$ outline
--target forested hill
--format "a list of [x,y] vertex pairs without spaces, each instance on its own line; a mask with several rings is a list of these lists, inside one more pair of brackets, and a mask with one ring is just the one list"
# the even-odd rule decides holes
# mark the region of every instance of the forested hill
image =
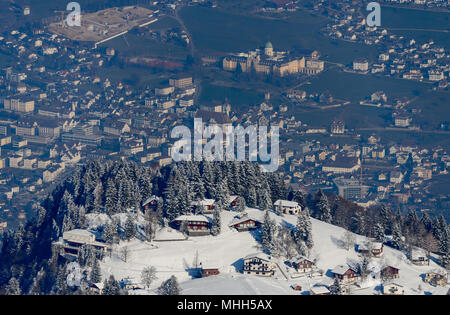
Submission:
[[[158,204],[157,212],[160,224],[192,211],[191,202],[204,198],[215,199],[218,205],[224,206],[230,195],[237,195],[243,197],[247,206],[263,210],[272,209],[273,203],[279,199],[296,200],[304,208],[308,208],[312,217],[344,228],[358,234],[371,237],[378,240],[384,240],[386,234],[391,236],[390,246],[402,250],[411,245],[419,246],[441,255],[441,265],[448,265],[450,260],[449,245],[449,230],[443,217],[431,219],[426,213],[420,219],[414,211],[404,217],[384,206],[380,206],[364,209],[352,202],[343,199],[333,194],[327,195],[321,191],[314,195],[306,196],[297,191],[289,191],[278,174],[262,172],[258,164],[247,162],[184,162],[170,165],[160,169],[145,167],[129,162],[91,162],[77,169],[72,176],[59,185],[36,209],[36,217],[14,231],[6,231],[2,237],[0,256],[0,293],[45,294],[67,294],[76,293],[66,287],[65,282],[67,275],[66,264],[52,249],[51,243],[59,239],[65,231],[87,227],[86,215],[90,213],[103,213],[109,216],[113,216],[141,206],[143,201],[154,195],[162,198],[163,202]],[[118,237],[127,237],[121,230]]]
[[246,199],[249,206],[267,209],[271,207],[274,200],[286,197],[287,191],[283,181],[276,174],[262,173],[258,165],[247,162],[212,163],[206,162],[197,163],[189,162],[170,165],[161,169],[148,168],[129,162],[108,162],[103,164],[92,162],[77,169],[74,174],[55,189],[36,209],[36,217],[14,231],[8,231],[3,234],[0,258],[0,288],[4,287],[12,277],[19,279],[21,291],[25,293],[58,293],[55,287],[62,267],[58,260],[57,254],[52,254],[51,243],[59,238],[65,231],[85,227],[85,215],[93,212],[113,215],[134,207],[140,207],[141,203],[152,195],[162,196],[164,200],[163,216],[171,219],[190,211],[190,202],[203,197],[223,200],[230,194],[239,194]]

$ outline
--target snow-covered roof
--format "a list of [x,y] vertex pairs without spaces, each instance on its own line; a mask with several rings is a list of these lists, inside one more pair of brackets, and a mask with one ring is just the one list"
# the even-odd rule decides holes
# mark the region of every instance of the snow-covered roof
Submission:
[[204,222],[209,223],[209,222],[208,218],[202,215],[182,215],[173,220],[174,221],[187,221]]
[[282,200],[277,200],[274,204],[275,206],[290,207],[298,207],[299,205],[298,203],[294,201]]
[[290,260],[292,261],[289,262],[294,263],[298,263],[306,260],[307,261],[313,262],[311,260],[305,257],[300,255],[301,256],[298,256]]
[[267,261],[271,261],[271,257],[268,255],[264,253],[255,253],[257,254],[252,254],[248,255],[243,258],[244,260],[249,259],[256,258]]
[[235,199],[241,197],[237,195],[231,195],[229,196],[227,201],[230,203],[234,201]]
[[186,240],[186,236],[182,233],[177,230],[173,229],[169,227],[163,227],[155,233],[154,241],[171,241],[182,240]]
[[196,206],[209,206],[214,205],[215,201],[214,199],[205,199],[197,201],[193,201],[192,200],[191,205]]
[[411,254],[411,259],[413,260],[417,260],[422,257],[426,257],[427,256],[424,250],[420,249],[412,249]]
[[144,201],[142,205],[144,206],[153,201],[159,201],[159,197],[158,197],[154,195],[150,197]]
[[315,286],[310,289],[314,294],[327,294],[331,292],[324,286]]
[[335,267],[331,272],[335,274],[342,275],[344,274],[350,269],[354,271],[355,271],[354,269],[347,265],[339,265]]
[[230,227],[240,223],[245,222],[249,220],[252,220],[256,222],[261,222],[261,221],[251,216],[247,215],[244,215],[240,217],[235,217],[229,224],[228,226]]

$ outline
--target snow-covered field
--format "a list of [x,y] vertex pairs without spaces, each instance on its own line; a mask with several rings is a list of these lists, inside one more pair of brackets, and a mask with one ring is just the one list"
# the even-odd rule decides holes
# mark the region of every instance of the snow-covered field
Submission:
[[[319,284],[332,284],[329,270],[340,264],[353,264],[361,259],[353,248],[348,251],[340,246],[340,241],[345,230],[335,226],[313,219],[312,224],[314,243],[310,258],[317,259],[317,267],[324,271],[324,276],[291,278],[292,274],[286,272],[286,267],[281,260],[279,264],[284,272],[277,271],[273,278],[265,278],[240,274],[242,258],[250,254],[260,252],[260,247],[254,236],[257,232],[238,232],[229,228],[228,224],[237,213],[223,210],[221,219],[222,223],[222,233],[217,237],[210,236],[192,237],[184,241],[170,241],[149,243],[136,240],[121,243],[113,252],[112,256],[105,258],[101,265],[104,278],[112,273],[116,279],[129,278],[132,282],[140,284],[140,275],[143,267],[154,266],[157,270],[157,279],[148,290],[136,290],[135,294],[153,294],[156,288],[173,274],[181,284],[182,294],[202,295],[239,294],[257,295],[262,294],[306,294],[312,286]],[[428,266],[416,266],[411,264],[403,253],[385,246],[383,258],[372,258],[371,269],[372,275],[362,288],[354,286],[350,294],[379,294],[381,287],[379,272],[382,266],[391,265],[400,269],[400,278],[394,281],[405,287],[405,294],[446,294],[450,287],[433,287],[422,281],[422,274],[440,268],[433,262]],[[199,262],[219,268],[221,275],[198,279],[192,279],[192,269],[197,252]],[[280,223],[295,225],[298,217],[291,215],[278,216],[271,212],[271,217]],[[125,263],[119,256],[118,251],[124,246],[128,247],[129,255]],[[256,209],[247,209],[247,213],[262,220],[264,212]],[[294,291],[290,286],[295,283],[302,286],[302,291]],[[365,238],[357,235],[356,242],[363,242]],[[418,291],[419,285],[423,291]]]

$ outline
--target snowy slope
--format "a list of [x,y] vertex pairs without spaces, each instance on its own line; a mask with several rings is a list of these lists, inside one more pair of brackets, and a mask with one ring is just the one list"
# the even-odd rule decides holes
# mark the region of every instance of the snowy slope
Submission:
[[[277,271],[273,278],[262,278],[254,276],[243,275],[238,272],[242,266],[241,258],[247,255],[261,251],[259,244],[255,238],[256,232],[238,232],[229,228],[228,224],[233,218],[236,212],[222,211],[222,233],[216,237],[210,236],[192,237],[185,241],[173,241],[148,243],[136,240],[121,243],[120,247],[127,246],[130,252],[127,262],[123,262],[118,255],[119,248],[109,257],[105,258],[102,264],[102,271],[105,277],[111,273],[118,279],[129,278],[134,282],[140,283],[140,273],[145,266],[154,266],[157,270],[157,279],[150,290],[135,293],[154,293],[153,289],[159,286],[161,282],[175,274],[181,284],[183,294],[194,294],[198,295],[215,294],[305,294],[311,286],[319,284],[329,284],[333,281],[329,276],[329,270],[340,264],[352,264],[360,260],[357,253],[352,249],[348,251],[340,247],[339,241],[344,233],[344,229],[313,219],[312,224],[314,247],[309,258],[317,259],[317,267],[325,272],[325,275],[312,278],[306,277],[292,279],[286,271],[282,261],[278,263],[285,272]],[[433,287],[423,282],[421,276],[426,272],[440,268],[432,261],[430,266],[417,266],[411,265],[403,253],[385,246],[383,257],[373,259],[370,267],[373,272],[372,276],[379,279],[370,279],[364,288],[353,288],[351,294],[378,294],[380,289],[379,269],[386,264],[394,266],[400,269],[400,277],[395,282],[405,287],[405,294],[446,294],[449,287]],[[199,260],[220,269],[220,275],[202,279],[192,279],[192,268],[197,251]],[[291,215],[278,216],[271,212],[271,217],[280,223],[295,225],[298,217]],[[256,209],[246,209],[249,214],[256,217],[263,218],[264,212]],[[293,291],[290,286],[295,283],[302,286],[304,292]],[[357,242],[363,242],[365,238],[357,235]],[[419,284],[424,291],[418,291]],[[283,275],[287,274],[288,279]]]

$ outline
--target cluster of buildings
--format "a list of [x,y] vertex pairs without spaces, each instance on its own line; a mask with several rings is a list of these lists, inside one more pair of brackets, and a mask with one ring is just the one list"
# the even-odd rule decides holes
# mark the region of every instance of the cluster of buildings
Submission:
[[[437,45],[432,40],[423,43],[419,43],[412,39],[394,34],[390,34],[383,26],[379,27],[371,27],[367,25],[365,17],[362,17],[351,2],[343,1],[336,4],[340,9],[330,12],[335,22],[329,24],[324,30],[327,36],[353,42],[360,42],[369,45],[376,45],[384,50],[379,56],[377,60],[360,59],[354,60],[349,70],[364,73],[369,73],[378,75],[389,76],[410,80],[436,82],[439,87],[445,89],[448,85],[448,80],[450,69],[450,57],[448,52],[444,48]],[[319,6],[317,10],[323,10],[323,6]]]
[[[253,72],[257,74],[271,75],[271,74],[282,77],[290,75],[295,75],[302,74],[313,75],[321,73],[324,69],[324,61],[319,59],[319,54],[316,50],[307,56],[299,56],[287,52],[279,51],[275,51],[271,42],[267,42],[264,49],[257,49],[244,53],[230,55],[218,60],[220,64],[221,68],[226,71],[250,73]],[[212,63],[218,59],[214,57],[203,57],[204,63]]]

